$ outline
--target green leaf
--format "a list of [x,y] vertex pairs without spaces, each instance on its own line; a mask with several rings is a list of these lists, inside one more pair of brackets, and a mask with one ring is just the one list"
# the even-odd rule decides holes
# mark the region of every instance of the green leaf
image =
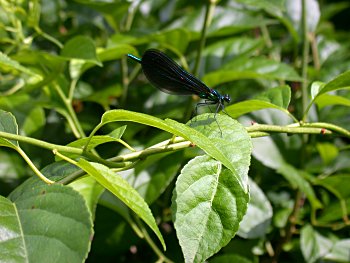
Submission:
[[315,184],[320,185],[324,187],[336,195],[338,198],[343,199],[350,197],[350,193],[348,190],[348,186],[350,183],[350,174],[335,174],[337,175],[330,176],[320,179],[315,179],[314,182]]
[[72,188],[60,185],[47,185],[42,183],[35,186],[37,187],[28,187],[24,186],[15,190],[10,196],[10,200],[0,196],[0,234],[2,238],[0,242],[0,258],[5,262],[38,262],[52,262],[53,256],[56,262],[67,262],[68,257],[70,262],[82,262],[87,256],[90,246],[92,234],[92,224],[91,217],[86,206],[84,199],[76,192]]
[[117,174],[107,167],[103,165],[98,163],[88,162],[84,159],[80,159],[77,165],[91,176],[104,187],[115,195],[133,211],[152,229],[159,239],[163,246],[164,250],[166,249],[164,241],[162,236],[158,228],[152,213],[147,204],[134,188],[130,186],[128,182],[122,178]]
[[[201,133],[185,125],[169,119],[164,121],[155,117],[140,113],[123,110],[112,110],[107,112],[103,115],[99,127],[111,122],[122,121],[130,121],[147,125],[158,128],[184,138],[190,141],[203,150],[209,155],[223,163],[226,167],[230,169],[241,183],[243,188],[247,190],[247,179],[246,175],[242,178],[238,175],[248,171],[249,161],[244,168],[244,171],[236,171],[231,159],[222,151],[223,143],[227,145],[227,141],[222,140],[221,145],[215,145],[219,140],[214,141],[205,136]],[[237,126],[237,122],[228,116],[221,116],[216,116],[221,128],[222,124],[228,125]],[[214,123],[216,136],[221,135],[217,125],[213,118],[214,114],[209,115],[203,115],[206,119],[205,123],[207,124]],[[242,132],[236,140],[244,140],[249,137],[244,129],[244,133],[241,127]],[[247,152],[250,152],[250,142],[246,141],[247,145]]]
[[322,258],[330,252],[333,246],[334,245],[332,241],[321,235],[316,231],[313,229],[311,225],[305,225],[301,230],[300,245],[305,261],[308,262],[312,263]]
[[[247,189],[248,181],[248,171],[250,163],[251,149],[251,141],[250,137],[243,126],[237,121],[225,115],[217,115],[215,120],[212,114],[203,114],[193,118],[188,124],[193,128],[206,136],[225,156],[234,167],[233,175],[241,182],[243,189]],[[222,133],[217,131],[220,127]]]
[[107,135],[109,136],[116,139],[117,140],[121,139],[121,138],[123,135],[127,127],[128,126],[124,125],[115,129]]
[[320,108],[318,109],[322,109],[327,106],[334,105],[341,105],[345,106],[350,107],[350,99],[345,98],[341,96],[335,95],[325,94],[323,94],[319,96],[318,95],[317,100],[315,100],[316,105]]
[[[18,128],[15,117],[10,113],[2,110],[0,110],[0,132],[4,132],[18,135]],[[17,141],[0,138],[0,146],[8,147],[10,148],[17,149],[19,146]]]
[[350,241],[350,239],[343,239],[335,242],[333,247],[329,253],[324,257],[325,260],[335,262],[349,262]]
[[[67,146],[79,148],[83,149],[86,145],[88,143],[89,143],[86,149],[88,151],[90,151],[94,149],[98,146],[102,144],[113,142],[117,143],[121,143],[120,139],[124,132],[126,128],[126,124],[112,131],[110,134],[106,135],[99,135],[93,136],[90,140],[87,138],[82,138],[74,141],[68,144]],[[74,154],[66,153],[66,156],[71,158],[75,158],[79,156],[80,155]],[[60,160],[60,158],[56,156],[56,160]]]
[[322,88],[323,88],[325,84],[324,83],[319,81],[316,81],[311,84],[311,98],[314,99],[315,99],[316,96],[318,96],[318,94]]
[[[332,224],[336,221],[344,221],[350,214],[350,199],[349,197],[343,200],[341,199],[339,200],[335,200],[326,206],[325,207],[317,218],[318,222],[326,224],[330,223]],[[336,190],[334,193],[337,194]]]
[[25,135],[30,135],[34,134],[39,130],[44,127],[46,119],[45,117],[45,113],[43,108],[39,106],[33,106],[29,112],[28,110],[22,125],[22,128],[25,133]]
[[39,80],[42,80],[42,76],[19,64],[17,61],[10,58],[5,54],[0,51],[0,68],[7,71],[8,70],[16,70],[35,77]]
[[270,226],[273,213],[271,204],[263,192],[255,182],[249,179],[250,198],[247,211],[240,225],[237,235],[243,238],[248,239],[261,238],[265,236]]
[[97,57],[96,52],[96,48],[94,43],[92,39],[88,37],[84,36],[77,36],[73,38],[69,40],[68,40],[61,51],[61,57],[63,57],[69,59],[76,59],[81,60],[88,61],[97,65],[102,66],[102,64]]
[[323,161],[326,165],[328,165],[338,156],[339,152],[338,148],[333,144],[329,143],[317,143],[316,147]]
[[221,163],[208,156],[198,156],[190,161],[182,170],[180,175],[177,180],[173,195],[173,202],[172,207],[175,227],[186,262],[202,262],[217,252],[233,238],[246,211],[249,197],[247,193],[241,188],[239,181],[235,178],[230,170],[223,167]]
[[321,82],[314,82],[311,87],[311,94],[312,100],[309,105],[308,108],[312,107],[311,106],[321,95],[326,93],[332,91],[343,89],[349,89],[350,87],[350,70],[339,75],[335,78],[329,82],[325,84]]
[[277,109],[285,113],[290,116],[290,114],[287,108],[289,105],[291,97],[291,92],[289,86],[285,85],[286,86],[282,86],[270,89],[262,94],[255,97],[255,99],[249,100],[244,101],[233,104],[226,107],[225,110],[231,117],[236,118],[244,114],[259,110],[268,108],[272,108]]
[[236,80],[245,79],[264,79],[279,80],[300,81],[301,79],[297,73],[292,67],[287,64],[279,62],[269,59],[262,57],[255,57],[251,58],[245,57],[241,57],[243,58],[236,59],[226,64],[219,70],[209,73],[203,77],[203,81],[209,86],[215,86],[224,83]]
[[72,60],[70,64],[70,73],[72,77],[73,78],[77,78],[79,77],[85,72],[89,69],[97,65],[101,66],[102,64],[100,62],[104,62],[109,61],[116,60],[121,58],[129,53],[136,53],[136,52],[135,48],[129,45],[125,44],[118,44],[105,48],[99,48],[98,47],[96,57],[97,55],[97,60],[99,61],[99,64],[94,61],[86,60],[87,59],[81,60]]

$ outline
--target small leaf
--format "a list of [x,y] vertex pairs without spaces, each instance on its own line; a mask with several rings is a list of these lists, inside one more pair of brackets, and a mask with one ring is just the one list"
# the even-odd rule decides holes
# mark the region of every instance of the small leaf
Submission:
[[67,258],[72,262],[82,262],[87,256],[90,246],[92,234],[92,221],[84,200],[76,191],[69,187],[58,185],[48,185],[41,183],[36,184],[36,188],[25,183],[21,189],[17,188],[10,196],[10,200],[0,196],[0,234],[2,238],[0,242],[0,257],[3,262],[13,262],[14,258],[18,262],[51,262],[54,254],[56,262],[66,262]]
[[316,231],[309,225],[305,225],[301,230],[300,245],[305,261],[312,263],[322,258],[330,252],[333,246],[333,242],[325,237],[321,235]]
[[311,84],[311,98],[314,99],[317,95],[318,97],[318,94],[323,87],[324,87],[325,83],[318,81],[316,81]]
[[119,138],[120,140],[123,135],[127,127],[128,126],[124,125],[115,129],[107,135],[118,140]]
[[96,52],[96,48],[94,43],[92,39],[88,37],[84,36],[77,36],[73,38],[69,40],[68,40],[61,51],[61,56],[70,59],[77,59],[82,60],[89,61],[97,65],[102,66],[102,64],[97,57]]
[[[129,45],[125,44],[118,44],[110,47],[97,49],[97,57],[99,62],[103,62],[120,59],[121,57],[125,56],[129,53],[136,53],[136,52],[135,48]],[[70,73],[73,78],[77,78],[80,76],[89,69],[97,65],[101,66],[101,64],[97,64],[96,62],[88,60],[72,60],[70,64]]]
[[240,102],[227,106],[225,109],[228,114],[234,118],[236,118],[244,114],[259,110],[268,108],[272,108],[277,109],[285,113],[290,116],[290,114],[287,108],[289,106],[291,95],[290,87],[286,85],[280,87],[272,88],[251,100],[248,100]]
[[246,211],[249,197],[242,189],[238,181],[233,175],[231,171],[223,167],[221,163],[207,156],[198,156],[189,162],[182,170],[180,175],[177,180],[173,195],[172,207],[175,227],[186,262],[202,262],[217,252],[233,238]]
[[115,195],[133,211],[152,229],[159,239],[163,246],[164,250],[166,249],[164,241],[162,236],[157,226],[154,218],[151,211],[146,203],[142,197],[138,193],[135,189],[131,187],[127,181],[122,178],[117,174],[107,167],[103,165],[98,163],[88,162],[84,159],[80,159],[77,165],[91,176],[104,187]]
[[275,87],[277,88],[272,88],[266,91],[255,97],[255,99],[256,99],[272,103],[273,104],[282,108],[286,109],[289,105],[291,97],[291,91],[289,85],[284,85],[286,86]]
[[342,89],[349,89],[350,87],[350,70],[339,75],[328,83],[324,84],[320,82],[314,82],[311,87],[312,101],[311,101],[309,106],[317,100],[319,96],[328,92],[337,90]]
[[[89,141],[89,143],[86,149],[88,151],[90,151],[98,146],[102,144],[113,142],[118,143],[120,143],[120,139],[124,132],[126,128],[126,124],[116,129],[109,134],[107,135],[99,135],[93,136],[90,140],[87,138],[82,138],[72,142],[67,145],[67,146],[79,148],[83,149],[86,145]],[[80,156],[76,154],[66,153],[66,156],[71,158],[75,158]],[[60,160],[60,158],[56,157],[57,160]]]
[[316,105],[320,108],[318,109],[322,109],[327,106],[334,105],[341,105],[345,106],[350,107],[350,99],[345,98],[341,96],[335,95],[325,94],[321,94],[323,95],[318,96],[316,100],[315,101]]
[[[14,134],[18,135],[18,128],[15,117],[10,113],[2,110],[0,110],[0,131],[3,132]],[[11,148],[16,149],[19,147],[17,141],[0,138],[0,146],[8,147]]]
[[14,60],[10,58],[5,54],[0,51],[0,68],[7,70],[11,69],[12,70],[17,70],[26,74],[31,75],[39,79],[40,80],[42,80],[42,76],[21,65],[15,60]]

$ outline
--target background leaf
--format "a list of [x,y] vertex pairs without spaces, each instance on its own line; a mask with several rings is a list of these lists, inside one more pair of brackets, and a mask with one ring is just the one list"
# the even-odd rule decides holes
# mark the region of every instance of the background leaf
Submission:
[[86,258],[89,250],[92,234],[92,221],[84,200],[79,194],[69,187],[54,185],[49,186],[42,183],[33,188],[27,188],[25,184],[12,193],[9,199],[1,197],[1,236],[6,237],[0,244],[1,248],[2,260],[9,261],[16,259],[16,262],[26,262],[30,261],[45,262],[52,260],[52,255],[55,255],[55,259],[66,263],[67,255],[70,262],[81,262]]

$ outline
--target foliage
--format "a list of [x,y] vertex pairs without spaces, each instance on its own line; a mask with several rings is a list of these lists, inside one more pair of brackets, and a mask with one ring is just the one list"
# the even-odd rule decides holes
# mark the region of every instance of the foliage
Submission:
[[[311,0],[167,1],[78,0],[72,1],[0,0],[0,166],[0,258],[2,262],[110,262],[204,262],[349,262],[350,164],[349,148],[350,62],[348,27],[336,19],[349,15],[350,3]],[[193,96],[177,96],[165,94],[151,86],[135,61],[127,60],[127,53],[140,57],[148,47],[162,50],[209,86],[233,98],[223,113],[214,113],[215,108],[201,107],[199,115],[189,118],[199,98]]]

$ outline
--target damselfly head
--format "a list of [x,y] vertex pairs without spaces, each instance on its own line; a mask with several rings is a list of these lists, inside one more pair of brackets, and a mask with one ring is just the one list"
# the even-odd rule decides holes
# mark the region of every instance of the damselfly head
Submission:
[[231,99],[231,97],[227,94],[226,94],[222,96],[222,100],[228,102],[226,103],[230,103]]

